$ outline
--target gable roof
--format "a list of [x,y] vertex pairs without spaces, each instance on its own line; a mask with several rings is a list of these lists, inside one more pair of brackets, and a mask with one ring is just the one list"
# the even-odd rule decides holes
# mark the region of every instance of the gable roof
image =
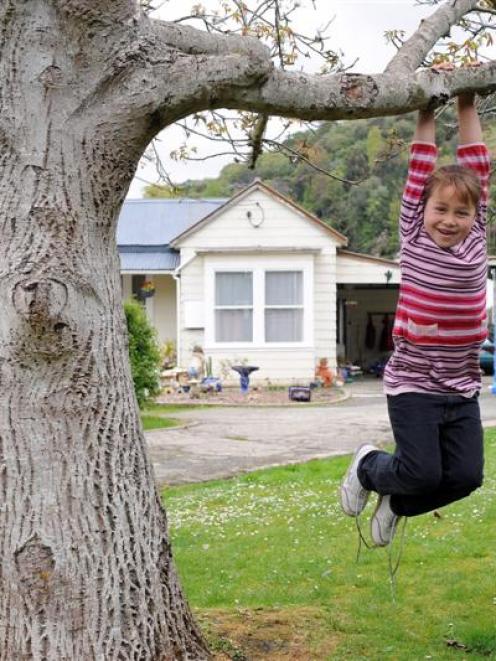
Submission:
[[334,229],[293,201],[258,179],[255,179],[254,182],[234,195],[209,213],[206,217],[200,219],[174,238],[171,242],[171,246],[177,247],[180,242],[214,220],[224,211],[233,206],[243,198],[255,190],[261,190],[286,205],[290,207],[311,222],[318,225],[327,232],[342,246],[346,246],[349,243],[347,237]]
[[135,199],[125,200],[118,220],[117,233],[117,243],[123,272],[172,272],[180,263],[177,248],[180,241],[216,218],[221,212],[234,205],[253,190],[261,190],[294,210],[313,223],[318,225],[333,237],[340,246],[347,246],[347,238],[279,192],[256,179],[253,183],[230,198],[196,199],[185,198],[179,199]]
[[227,199],[135,199],[125,200],[119,216],[117,230],[117,246],[163,246],[171,243],[171,241],[201,219],[210,214],[225,203]]

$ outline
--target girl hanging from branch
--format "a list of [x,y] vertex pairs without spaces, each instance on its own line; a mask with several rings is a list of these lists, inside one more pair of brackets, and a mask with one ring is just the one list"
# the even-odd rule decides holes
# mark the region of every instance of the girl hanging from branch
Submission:
[[490,156],[482,140],[482,132],[473,94],[460,94],[457,99],[457,107],[460,144],[457,151],[457,164],[434,169],[438,152],[435,142],[435,122],[433,110],[420,111],[411,150],[407,180],[402,199],[400,223],[401,247],[401,284],[393,332],[394,352],[385,369],[384,386],[396,447],[392,455],[370,444],[358,447],[341,487],[341,502],[345,514],[356,517],[362,512],[372,491],[378,494],[377,505],[371,519],[371,536],[376,546],[387,546],[393,538],[399,519],[425,513],[467,496],[481,485],[483,477],[483,438],[478,398],[481,387],[479,360],[480,345],[486,337],[486,280],[487,276],[486,221]]

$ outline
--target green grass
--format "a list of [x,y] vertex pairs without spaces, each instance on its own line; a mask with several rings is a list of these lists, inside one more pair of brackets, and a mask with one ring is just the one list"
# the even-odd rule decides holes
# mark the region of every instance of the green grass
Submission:
[[168,428],[177,426],[180,422],[179,420],[172,418],[168,418],[157,416],[142,414],[141,419],[142,419],[143,427],[145,431],[156,429]]
[[141,414],[142,423],[145,431],[156,429],[168,428],[177,426],[181,424],[181,421],[171,416],[175,413],[186,410],[190,410],[196,408],[202,408],[204,407],[193,405],[173,405],[152,403],[148,403]]
[[144,413],[147,414],[167,415],[183,411],[187,411],[196,409],[200,409],[211,408],[211,405],[201,405],[185,403],[186,404],[168,404],[154,403],[150,402],[145,406]]
[[[336,493],[350,457],[310,462],[306,464],[262,471],[232,479],[164,490],[176,560],[188,600],[202,618],[217,609],[227,613],[273,609],[288,613],[309,608],[318,622],[318,632],[312,631],[313,656],[303,657],[313,659],[399,659],[456,659],[468,655],[472,658],[496,659],[496,590],[495,567],[496,529],[496,429],[486,434],[486,478],[484,487],[468,498],[440,511],[443,518],[426,515],[408,520],[401,566],[397,576],[396,603],[391,602],[387,549],[363,550],[359,564],[355,562],[357,537],[354,520],[342,515]],[[370,503],[363,518],[365,527],[374,503]],[[398,552],[398,539],[392,553]]]

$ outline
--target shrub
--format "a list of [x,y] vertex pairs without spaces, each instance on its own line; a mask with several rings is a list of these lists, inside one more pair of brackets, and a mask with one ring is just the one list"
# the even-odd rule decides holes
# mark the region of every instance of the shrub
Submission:
[[161,358],[155,330],[151,324],[142,305],[134,300],[126,300],[124,304],[129,340],[129,355],[135,391],[140,409],[148,399],[158,394],[160,390],[160,370]]

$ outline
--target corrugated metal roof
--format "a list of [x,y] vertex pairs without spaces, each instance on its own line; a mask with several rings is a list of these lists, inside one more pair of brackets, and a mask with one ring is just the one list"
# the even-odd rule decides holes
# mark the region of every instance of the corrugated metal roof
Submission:
[[122,272],[139,272],[172,271],[176,269],[180,261],[180,257],[178,252],[166,246],[119,246],[119,252]]
[[123,205],[118,221],[117,234],[117,246],[127,245],[154,246],[168,244],[177,236],[224,204],[228,199],[185,199],[148,199],[126,200]]

